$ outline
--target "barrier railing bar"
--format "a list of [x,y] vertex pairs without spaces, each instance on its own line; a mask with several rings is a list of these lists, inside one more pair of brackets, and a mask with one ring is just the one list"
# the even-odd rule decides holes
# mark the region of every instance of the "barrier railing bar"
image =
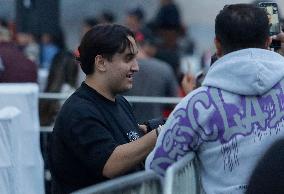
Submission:
[[40,126],[40,132],[52,132],[53,130],[53,126]]
[[[126,99],[131,103],[144,103],[169,104],[175,104],[179,103],[182,98],[178,97],[158,97],[140,96],[125,96]],[[66,93],[39,93],[39,97],[40,99],[53,100],[65,100],[72,94]],[[52,132],[53,128],[53,126],[41,126],[40,129],[41,132]]]
[[[113,193],[116,191],[121,194],[121,190],[141,185],[142,182],[147,183],[148,181],[148,183],[152,181],[157,181],[157,187],[160,187],[162,194],[163,189],[159,178],[158,175],[153,172],[149,171],[140,171],[142,172],[138,172],[131,174],[127,175],[114,179],[92,186],[86,188],[72,193],[70,194],[80,194],[101,193]],[[128,191],[124,193],[134,193],[133,191],[131,192]]]
[[194,153],[190,153],[188,154],[179,160],[167,169],[166,175],[164,181],[164,188],[165,194],[171,194],[175,191],[171,190],[173,189],[174,177],[175,172],[177,172],[186,166],[189,162],[193,162],[194,158],[195,158],[195,154]]
[[40,99],[55,100],[65,100],[72,94],[66,93],[39,93],[39,97]]
[[138,96],[125,96],[125,97],[129,102],[138,103],[151,103],[168,104],[176,104],[180,102],[182,98],[176,97],[154,97]]
[[[125,97],[129,102],[134,103],[150,103],[169,104],[175,104],[179,103],[182,98],[178,97],[158,97],[140,96],[125,96]],[[66,100],[70,95],[71,94],[61,93],[40,93],[39,96],[40,99],[55,100]]]

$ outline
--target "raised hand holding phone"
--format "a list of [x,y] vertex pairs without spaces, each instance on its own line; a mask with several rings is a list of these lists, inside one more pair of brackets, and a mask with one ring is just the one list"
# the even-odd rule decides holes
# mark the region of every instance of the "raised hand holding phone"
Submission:
[[[277,3],[269,2],[260,2],[257,6],[266,10],[269,21],[270,29],[270,36],[274,36],[279,34],[281,33],[281,29],[279,15],[278,7]],[[275,50],[277,50],[281,48],[281,43],[280,41],[276,39],[272,39],[272,44],[271,42],[270,48],[272,48]]]
[[284,32],[281,31],[279,34],[272,36],[272,40],[275,40],[280,41],[281,45],[281,47],[278,51],[278,53],[282,55],[283,57],[284,55]]

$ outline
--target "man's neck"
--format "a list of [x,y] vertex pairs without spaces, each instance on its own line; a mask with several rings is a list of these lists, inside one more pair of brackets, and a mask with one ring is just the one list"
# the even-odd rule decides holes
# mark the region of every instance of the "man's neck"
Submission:
[[86,78],[85,82],[87,85],[95,90],[103,96],[109,100],[114,101],[115,101],[115,94],[114,96],[111,92],[110,93],[106,87],[92,76],[91,75],[87,75],[89,76],[86,76]]

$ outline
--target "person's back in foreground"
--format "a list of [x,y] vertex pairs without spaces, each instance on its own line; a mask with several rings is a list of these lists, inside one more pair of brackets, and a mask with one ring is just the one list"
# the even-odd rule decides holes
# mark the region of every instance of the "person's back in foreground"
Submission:
[[283,194],[284,192],[284,164],[283,166],[284,160],[284,139],[281,139],[273,144],[266,152],[262,158],[260,160],[253,172],[248,185],[248,190],[247,188],[246,194]]
[[144,135],[144,133],[138,125],[134,117],[130,106],[126,99],[119,95],[132,87],[134,73],[138,71],[139,69],[136,59],[137,49],[133,33],[125,27],[118,25],[99,25],[89,30],[83,38],[79,48],[81,67],[86,75],[86,79],[78,90],[66,101],[57,117],[52,135],[50,164],[52,176],[53,192],[62,194],[67,193],[131,172],[143,169],[141,164],[153,147],[156,140],[156,132],[152,131]]
[[216,16],[215,31],[216,35],[215,42],[218,58],[209,70],[201,87],[187,95],[176,107],[165,124],[154,149],[146,159],[146,168],[152,169],[163,176],[167,168],[181,157],[190,153],[195,153],[199,164],[202,186],[206,193],[245,193],[247,186],[248,180],[257,162],[273,142],[284,136],[284,108],[283,104],[284,96],[284,58],[277,53],[267,50],[270,43],[268,19],[264,10],[247,4],[228,5]]

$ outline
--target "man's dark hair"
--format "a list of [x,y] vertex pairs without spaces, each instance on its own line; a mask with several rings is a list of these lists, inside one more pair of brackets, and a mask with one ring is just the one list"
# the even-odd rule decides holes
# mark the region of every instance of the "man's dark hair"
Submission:
[[265,43],[269,35],[269,22],[265,10],[262,9],[250,4],[236,4],[230,5],[224,7],[217,16],[215,20],[215,33],[216,37],[221,43],[222,48],[224,53],[225,54],[242,49],[249,48],[265,48]]
[[134,37],[133,32],[127,28],[121,25],[113,24],[101,24],[97,25],[87,32],[83,38],[79,47],[78,48],[80,55],[78,59],[80,61],[82,70],[86,75],[94,73],[94,65],[96,55],[101,55],[108,60],[111,61],[114,54],[117,53],[123,53],[126,48],[132,48],[132,44],[128,38],[128,36]]

